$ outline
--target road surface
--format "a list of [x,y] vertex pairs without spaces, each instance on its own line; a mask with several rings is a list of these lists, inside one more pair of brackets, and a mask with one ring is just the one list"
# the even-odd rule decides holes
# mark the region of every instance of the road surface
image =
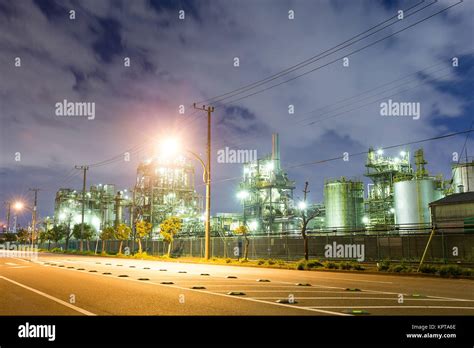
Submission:
[[336,316],[361,315],[474,315],[474,282],[466,279],[443,279],[422,277],[366,274],[360,273],[316,272],[248,267],[183,263],[97,257],[63,255],[40,253],[38,259],[33,261],[25,259],[9,257],[0,258],[0,315],[283,315],[329,315]]

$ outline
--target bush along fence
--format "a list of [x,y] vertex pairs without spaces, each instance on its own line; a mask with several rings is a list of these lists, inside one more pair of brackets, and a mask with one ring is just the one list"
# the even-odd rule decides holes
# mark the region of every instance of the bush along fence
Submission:
[[[309,237],[309,254],[310,258],[339,261],[348,260],[367,262],[384,260],[418,262],[422,256],[429,238],[428,234],[416,235],[383,235],[313,236]],[[432,239],[425,258],[425,262],[468,263],[474,263],[474,233],[455,234],[451,233],[442,235],[434,235]],[[298,260],[304,257],[303,239],[299,237],[287,236],[273,236],[265,237],[250,237],[248,255],[249,259],[265,259]],[[234,258],[241,258],[244,251],[245,242],[243,237],[212,237],[211,242],[211,257]],[[175,257],[204,257],[205,238],[181,238],[177,236],[174,240],[171,255]],[[160,256],[168,253],[168,243],[162,240],[149,240],[145,239],[141,241],[143,249],[147,254]],[[122,253],[128,253],[132,254],[138,252],[138,245],[136,241],[127,240],[122,243]],[[119,250],[121,241],[115,240],[108,240],[104,247],[105,253],[116,254]],[[102,240],[91,240],[89,244],[89,251],[96,253],[102,253]],[[60,248],[64,249],[65,243],[50,243],[46,242],[40,244],[40,248],[47,249]],[[69,250],[79,250],[79,241],[72,240],[69,244]]]

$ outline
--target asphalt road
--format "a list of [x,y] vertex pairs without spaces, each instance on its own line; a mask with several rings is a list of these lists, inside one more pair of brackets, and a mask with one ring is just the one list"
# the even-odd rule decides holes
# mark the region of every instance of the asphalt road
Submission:
[[462,279],[444,279],[421,277],[328,272],[314,272],[246,267],[196,264],[48,254],[42,254],[34,261],[18,258],[0,258],[0,315],[286,315],[331,315],[335,316],[358,315],[474,315],[474,281]]

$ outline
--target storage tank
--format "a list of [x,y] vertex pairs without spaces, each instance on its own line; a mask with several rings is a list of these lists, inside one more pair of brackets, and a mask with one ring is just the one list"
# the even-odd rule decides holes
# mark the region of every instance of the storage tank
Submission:
[[429,203],[430,203],[443,197],[443,193],[438,187],[439,182],[438,182],[433,178],[424,178],[420,179],[417,179],[394,182],[394,197],[395,219],[395,224],[403,225],[403,227],[415,227],[420,225],[418,224],[429,224],[431,219],[429,207]]
[[474,161],[468,163],[460,163],[452,165],[452,172],[454,193],[470,192],[474,191]]
[[326,228],[347,231],[351,229],[362,227],[362,220],[364,213],[364,205],[363,201],[364,193],[364,184],[360,181],[347,180],[343,177],[340,179],[326,180],[324,188],[324,199],[326,216],[325,217],[325,224]]

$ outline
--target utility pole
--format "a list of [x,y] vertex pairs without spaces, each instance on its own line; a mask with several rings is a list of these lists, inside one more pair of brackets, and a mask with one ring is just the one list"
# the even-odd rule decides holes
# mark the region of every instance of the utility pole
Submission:
[[41,189],[37,188],[30,188],[29,191],[33,191],[34,193],[34,202],[32,216],[32,231],[31,242],[31,246],[33,246],[36,235],[36,230],[37,210],[37,197],[38,191]]
[[210,245],[211,223],[210,219],[211,201],[211,115],[214,110],[214,106],[208,106],[204,105],[201,107],[197,107],[195,102],[193,105],[195,109],[199,110],[206,111],[208,116],[207,121],[208,121],[207,128],[207,164],[205,172],[206,182],[206,213],[205,236],[205,259],[208,260],[210,259]]
[[84,232],[84,220],[85,204],[85,200],[86,180],[86,172],[89,168],[89,166],[85,165],[81,165],[83,166],[75,166],[75,169],[82,170],[83,170],[83,180],[82,201],[82,206],[81,221],[80,250],[82,253],[83,249],[83,237],[82,239]]

